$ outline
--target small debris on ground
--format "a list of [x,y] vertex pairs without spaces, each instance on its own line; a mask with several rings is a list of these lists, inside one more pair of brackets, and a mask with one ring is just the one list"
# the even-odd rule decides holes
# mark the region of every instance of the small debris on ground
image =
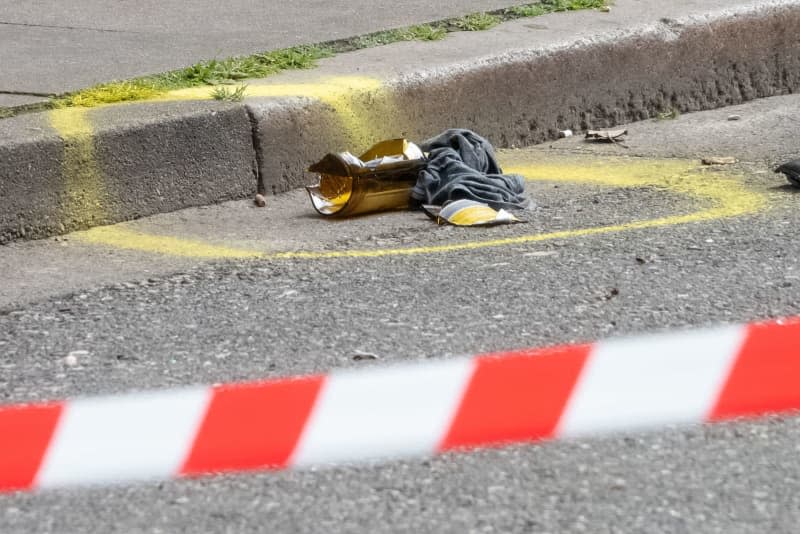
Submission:
[[737,159],[733,157],[706,157],[701,160],[702,164],[710,166],[713,165],[728,165],[737,163]]
[[525,253],[524,252],[523,257],[544,257],[557,256],[559,253],[555,251],[535,251],[533,252]]
[[87,357],[89,353],[87,350],[75,350],[69,352],[63,359],[63,363],[71,368],[79,364],[79,358]]
[[603,297],[606,300],[610,300],[619,295],[619,289],[617,288],[611,288],[609,292]]
[[774,172],[777,173],[783,173],[791,184],[800,188],[800,159],[796,159],[785,163],[776,168]]
[[729,121],[737,121],[741,119],[741,115],[736,114],[732,114],[727,117],[728,122]]
[[656,119],[660,121],[665,120],[672,120],[676,119],[680,116],[680,112],[678,110],[670,109],[669,111],[663,112],[657,114]]
[[261,207],[265,207],[266,205],[266,201],[265,197],[261,194],[256,194],[255,197],[254,202],[256,206]]
[[616,129],[612,130],[588,130],[584,138],[589,141],[616,142],[622,141],[629,132],[625,129]]
[[376,353],[367,352],[359,350],[355,350],[352,356],[353,361],[376,360],[380,358]]
[[610,489],[620,491],[626,489],[627,485],[627,483],[625,479],[621,478],[616,478],[612,483],[610,487]]

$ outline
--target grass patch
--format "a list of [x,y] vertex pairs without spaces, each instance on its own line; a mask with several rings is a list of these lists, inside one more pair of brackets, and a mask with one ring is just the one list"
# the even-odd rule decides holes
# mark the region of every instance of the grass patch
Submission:
[[[160,74],[100,84],[86,89],[54,98],[49,103],[26,107],[0,109],[0,118],[26,111],[35,111],[55,107],[90,107],[107,104],[153,99],[171,90],[199,86],[219,86],[239,84],[246,79],[261,78],[287,70],[314,68],[320,59],[340,53],[405,41],[437,41],[445,38],[448,33],[459,31],[480,31],[487,30],[504,21],[537,16],[555,12],[602,8],[609,6],[610,0],[540,0],[540,2],[517,6],[501,10],[471,14],[466,16],[398,29],[383,31],[357,37],[308,46],[300,46],[245,56],[203,61],[188,67]],[[212,90],[212,97],[223,100],[233,98],[236,91],[218,87]]]
[[660,121],[665,120],[672,120],[676,119],[680,116],[680,112],[675,109],[670,109],[666,111],[658,113],[656,116],[656,120]]
[[104,104],[150,99],[158,96],[162,91],[143,80],[123,81],[97,85],[53,100],[54,107],[92,107]]
[[412,26],[405,28],[376,32],[338,43],[338,46],[334,45],[336,52],[344,52],[385,45],[397,42],[418,40],[421,41],[434,41],[444,39],[448,32],[446,28],[441,25],[435,24],[425,24]]
[[571,11],[587,9],[594,9],[608,6],[607,0],[542,0],[541,5],[550,12]]
[[542,0],[539,3],[516,6],[507,9],[506,13],[511,15],[515,18],[533,17],[555,12],[572,11],[608,7],[609,3],[608,0]]
[[353,39],[346,43],[343,43],[344,46],[337,47],[337,52],[344,52],[380,46],[402,41],[409,40],[404,38],[401,30],[387,30],[353,38]]
[[486,13],[475,13],[458,18],[453,20],[451,23],[454,27],[462,31],[484,31],[493,27],[502,22],[502,18],[494,14]]
[[244,97],[247,86],[248,85],[244,84],[232,89],[230,86],[220,85],[215,87],[211,92],[212,98],[219,101],[238,102],[242,101]]
[[186,68],[131,80],[101,84],[56,98],[52,102],[52,107],[91,107],[105,104],[152,99],[174,89],[207,85],[212,86],[236,83],[249,78],[259,78],[290,69],[307,69],[315,67],[317,60],[332,55],[332,50],[319,46],[301,46],[246,56],[204,61]]
[[546,14],[549,11],[541,4],[527,4],[529,5],[514,6],[506,10],[506,13],[513,15],[514,18],[519,18],[534,17]]
[[201,62],[181,70],[171,72],[161,76],[167,84],[174,87],[188,87],[204,85],[230,84],[244,79],[264,77],[284,70],[297,69],[307,69],[315,67],[318,59],[328,57],[333,54],[325,48],[313,47],[297,47],[246,56],[232,57],[220,60],[212,60]]
[[445,38],[448,32],[445,28],[439,25],[426,24],[420,25],[412,26],[405,30],[406,40],[435,41],[440,40]]

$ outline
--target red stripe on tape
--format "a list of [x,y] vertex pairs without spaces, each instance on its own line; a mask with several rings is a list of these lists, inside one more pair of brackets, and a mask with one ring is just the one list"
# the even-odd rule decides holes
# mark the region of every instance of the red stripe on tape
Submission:
[[787,324],[755,324],[749,326],[747,336],[736,361],[716,403],[708,418],[712,421],[744,416],[752,416],[796,410],[800,407],[800,322],[794,321]]
[[439,449],[443,451],[458,448],[472,447],[516,441],[531,441],[552,437],[565,406],[591,349],[590,345],[577,346],[487,355],[477,358],[475,371],[451,426]]
[[57,424],[63,408],[61,403],[0,407],[0,467],[0,491],[8,491],[32,488],[43,458]]
[[181,470],[181,475],[197,475],[202,473],[285,467],[295,447],[324,380],[321,375],[302,378],[217,387],[213,391],[213,396],[189,456]]

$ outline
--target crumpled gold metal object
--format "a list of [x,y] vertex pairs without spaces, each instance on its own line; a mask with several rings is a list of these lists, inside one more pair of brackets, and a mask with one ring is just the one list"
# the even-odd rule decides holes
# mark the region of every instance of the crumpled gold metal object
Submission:
[[427,164],[424,155],[416,145],[404,139],[393,139],[379,142],[357,158],[348,152],[327,154],[323,159],[309,167],[309,171],[319,173],[319,184],[306,187],[314,207],[321,215],[342,217],[374,212],[409,208],[410,193],[417,180],[418,172]]

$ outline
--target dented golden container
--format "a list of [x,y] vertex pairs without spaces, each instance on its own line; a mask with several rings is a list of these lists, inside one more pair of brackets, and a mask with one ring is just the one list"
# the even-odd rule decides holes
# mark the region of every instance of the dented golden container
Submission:
[[321,160],[310,167],[309,171],[319,173],[319,184],[307,187],[314,208],[321,214],[327,216],[350,216],[380,211],[404,209],[409,207],[411,190],[416,183],[418,173],[425,165],[425,158],[418,147],[404,139],[394,139],[379,143],[357,158],[348,153],[328,154]]

